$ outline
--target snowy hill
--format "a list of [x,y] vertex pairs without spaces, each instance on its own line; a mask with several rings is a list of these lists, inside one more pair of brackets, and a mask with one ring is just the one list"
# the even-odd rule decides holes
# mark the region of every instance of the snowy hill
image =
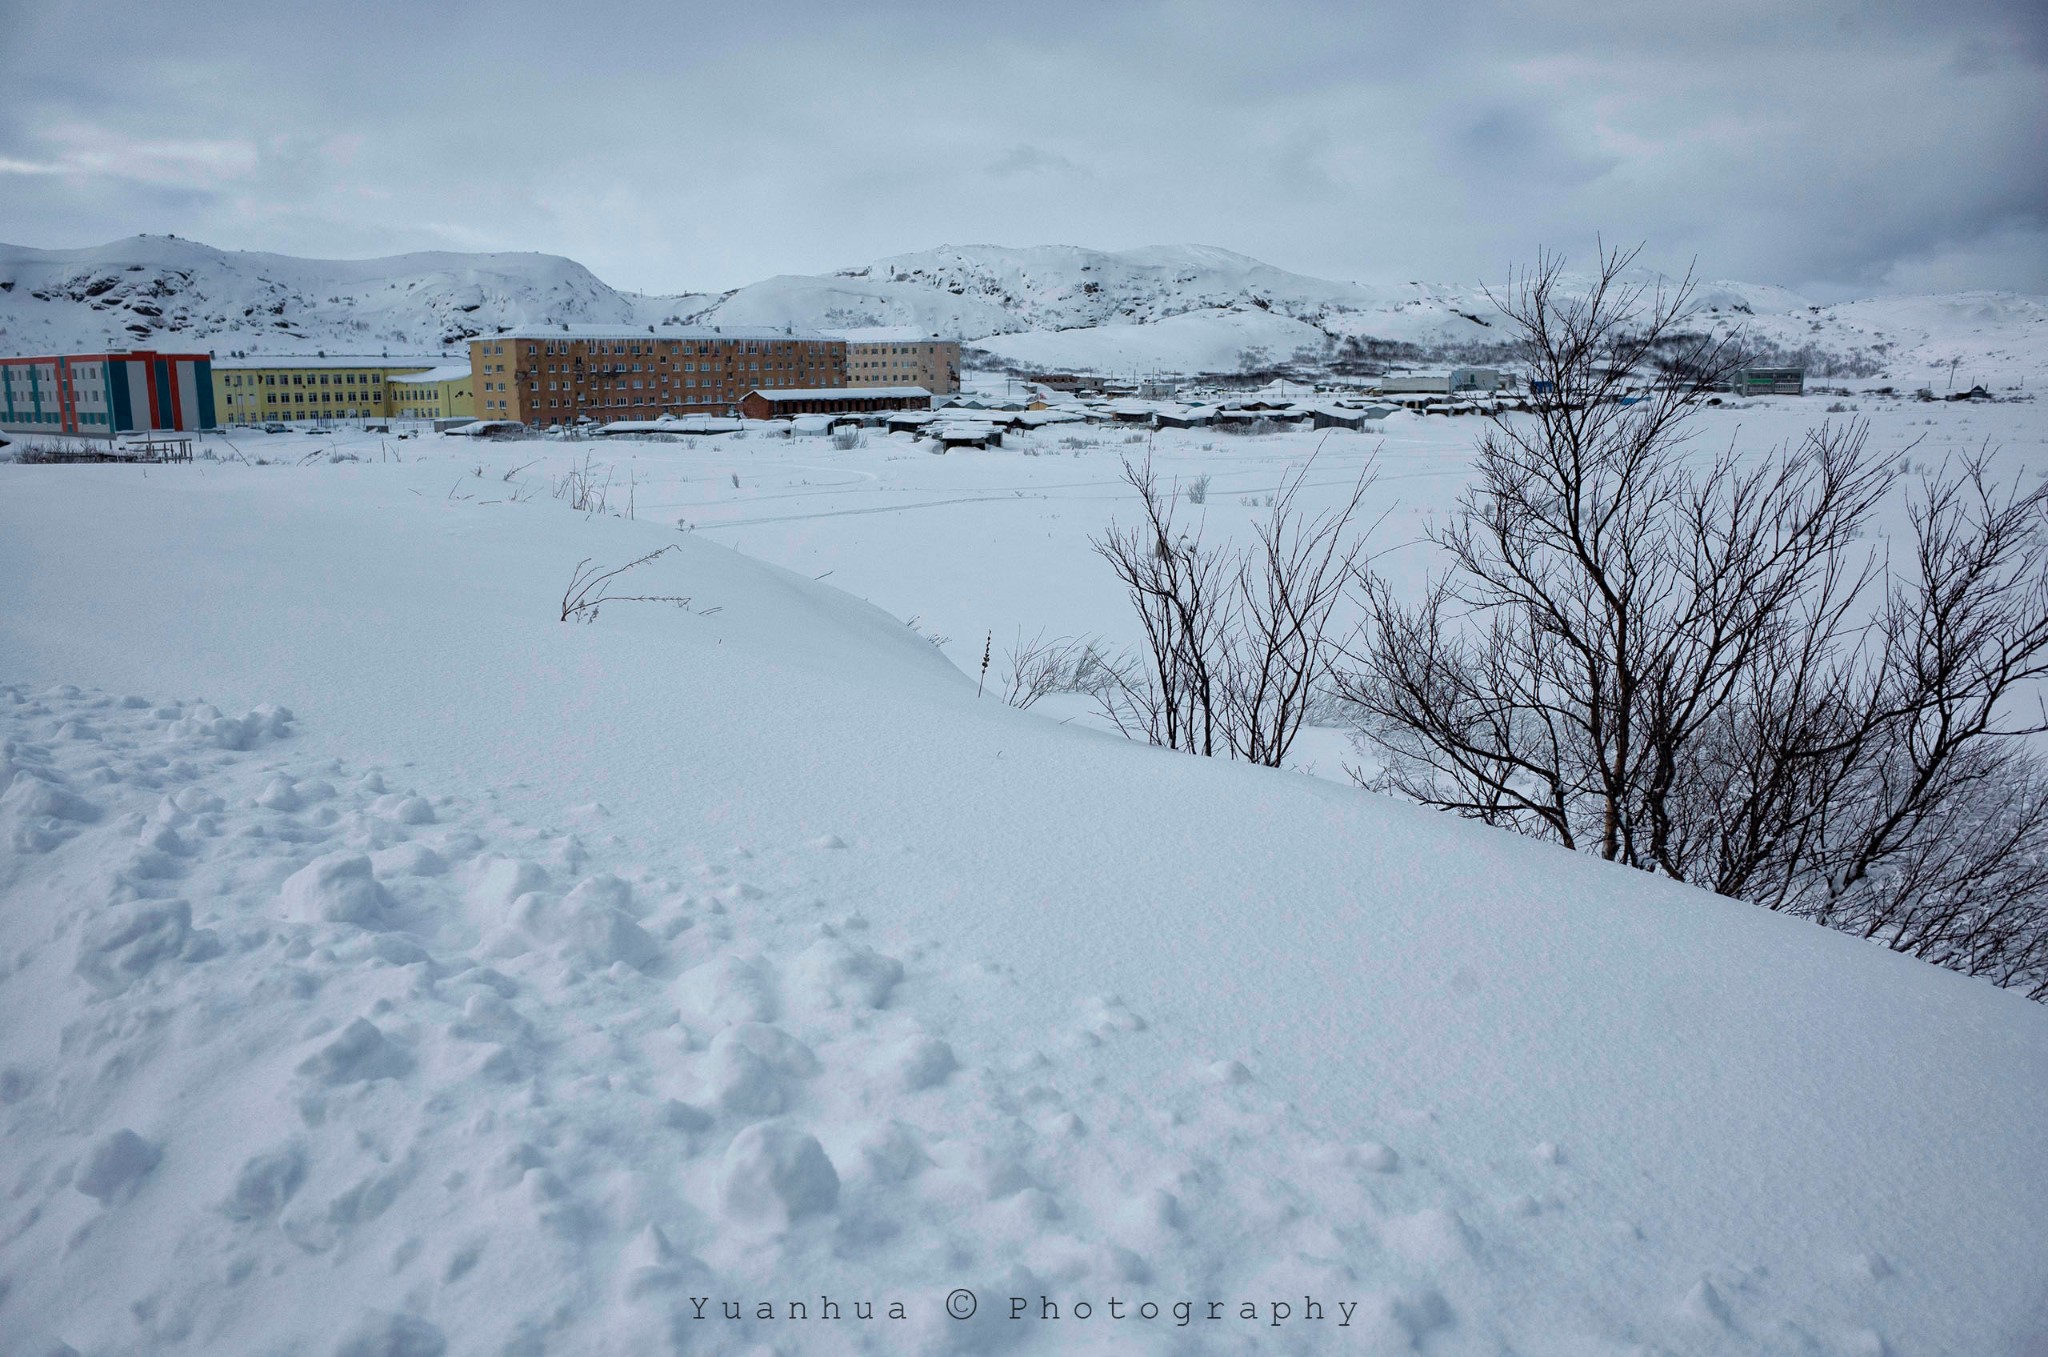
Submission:
[[[899,622],[825,584],[658,523],[577,514],[541,493],[574,449],[413,445],[404,462],[299,463],[301,438],[250,434],[242,461],[173,469],[0,467],[0,578],[35,582],[0,617],[0,1317],[8,1351],[374,1354],[723,1352],[1044,1353],[2017,1354],[2038,1351],[2048,1284],[2048,1009],[1817,927],[1320,780],[1157,751],[976,699],[973,683]],[[555,601],[575,560],[620,561],[675,543],[633,579],[688,606],[620,605],[589,627],[558,622]],[[640,445],[692,485],[724,483],[726,451]]]
[[37,353],[116,345],[188,346],[221,352],[304,353],[320,348],[353,353],[434,351],[495,327],[558,321],[619,324],[638,322],[649,304],[614,291],[573,261],[547,255],[424,253],[357,261],[313,260],[271,254],[225,251],[173,237],[142,236],[80,250],[39,250],[0,244],[0,349],[13,353]]
[[[818,279],[784,278],[740,289],[704,315],[737,323],[808,323],[850,327],[909,323],[968,339],[1017,334],[1020,343],[981,346],[1001,355],[1063,367],[1176,366],[1200,356],[1200,366],[1183,370],[1236,370],[1247,347],[1268,350],[1284,335],[1276,356],[1284,361],[1298,349],[1317,357],[1348,335],[1365,335],[1433,345],[1482,342],[1489,336],[1482,290],[1413,284],[1397,288],[1369,288],[1290,273],[1235,252],[1208,246],[1161,246],[1114,253],[1061,245],[1020,248],[953,245],[889,258]],[[1097,341],[1094,337],[1057,338],[1098,327],[1120,327],[1120,334]],[[1183,322],[1156,333],[1150,327],[1169,320]],[[1293,322],[1262,330],[1265,321]]]
[[975,344],[978,349],[1028,369],[1113,373],[1177,372],[1182,373],[1228,373],[1295,362],[1313,364],[1325,358],[1331,346],[1327,332],[1306,321],[1258,310],[1217,309],[1181,313],[1148,323],[1110,322],[1061,330],[1033,330],[990,337]]
[[1833,361],[1846,375],[1889,378],[1913,386],[1930,385],[1937,391],[1948,390],[1951,360],[1957,389],[1966,389],[1976,381],[2001,390],[2019,383],[2037,387],[2048,378],[2048,299],[2007,292],[1965,293],[1868,299],[1827,306],[1796,305],[1777,311],[1723,308],[1711,313],[1722,326],[1735,326],[1793,356],[1810,355]]
[[[617,292],[572,261],[548,255],[426,253],[363,261],[326,261],[220,250],[170,237],[139,237],[78,251],[0,246],[0,351],[30,353],[126,344],[184,345],[222,352],[427,351],[502,327],[550,323],[651,324],[674,321],[940,334],[974,342],[1001,361],[1039,368],[1229,372],[1293,363],[1308,367],[1378,354],[1437,360],[1486,354],[1499,338],[1498,317],[1482,286],[1419,283],[1372,287],[1293,274],[1225,249],[1169,245],[1114,253],[1073,247],[942,246],[820,276],[782,275],[725,293],[659,297]],[[1708,324],[1745,329],[1778,357],[1807,363],[1817,375],[1881,377],[1918,385],[1957,361],[1956,378],[1999,385],[2048,378],[2048,300],[1998,292],[1815,305],[1780,287],[1711,281],[1697,295]]]
[[1398,298],[1389,292],[1291,274],[1232,251],[1203,246],[1165,246],[1115,253],[1065,246],[1022,248],[965,245],[896,256],[839,275],[884,279],[987,301],[1013,318],[1013,328],[1060,329],[1111,323],[1147,323],[1194,310],[1255,308],[1305,320],[1337,312],[1383,308]]
[[863,277],[783,275],[730,292],[695,314],[696,320],[712,324],[806,326],[842,332],[901,327],[921,335],[978,336],[1018,328],[1016,321],[992,300],[957,295],[908,282]]

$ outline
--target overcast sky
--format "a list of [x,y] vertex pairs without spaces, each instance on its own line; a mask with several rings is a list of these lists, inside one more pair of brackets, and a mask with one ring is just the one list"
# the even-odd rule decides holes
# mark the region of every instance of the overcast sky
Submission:
[[0,241],[41,246],[88,245],[139,232],[170,232],[221,246],[348,258],[423,249],[536,250],[573,256],[615,286],[663,292],[731,287],[777,273],[817,272],[945,243],[1226,246],[1304,273],[1369,282],[1494,279],[1545,244],[1585,255],[1595,237],[1649,244],[1644,262],[1839,296],[1984,287],[2048,292],[2048,5],[2044,0],[1667,4],[1065,3],[620,3],[82,4],[0,0]]

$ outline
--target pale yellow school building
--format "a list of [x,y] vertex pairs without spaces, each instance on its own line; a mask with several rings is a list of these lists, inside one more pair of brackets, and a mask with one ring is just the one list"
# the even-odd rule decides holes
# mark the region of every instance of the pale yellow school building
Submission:
[[476,416],[472,363],[463,362],[436,367],[420,372],[392,375],[384,384],[391,415],[396,418],[443,419]]
[[[216,419],[220,425],[259,425],[269,422],[333,421],[394,418],[396,397],[420,395],[414,387],[399,388],[396,379],[444,369],[448,361],[440,357],[280,356],[214,359],[211,366]],[[450,405],[437,386],[433,394],[442,409]],[[460,388],[469,390],[465,364]],[[460,413],[474,415],[473,400]]]

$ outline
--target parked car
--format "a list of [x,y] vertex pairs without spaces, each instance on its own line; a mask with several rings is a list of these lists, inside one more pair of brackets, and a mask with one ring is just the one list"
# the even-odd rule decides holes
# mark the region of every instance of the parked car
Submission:
[[282,433],[289,432],[289,426],[283,423],[274,421],[264,423],[261,427],[263,432],[270,433]]

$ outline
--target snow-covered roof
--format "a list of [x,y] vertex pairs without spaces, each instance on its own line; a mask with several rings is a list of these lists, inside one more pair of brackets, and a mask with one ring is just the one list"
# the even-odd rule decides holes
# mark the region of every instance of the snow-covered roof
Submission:
[[509,340],[565,341],[586,340],[609,341],[717,340],[826,341],[831,337],[820,331],[797,327],[723,325],[719,326],[644,326],[540,325],[515,327],[495,334],[477,336],[471,343],[493,343]]
[[448,364],[417,373],[409,373],[391,376],[387,380],[394,384],[422,384],[467,379],[472,375],[472,365],[465,362],[458,364]]
[[[451,364],[449,355],[348,355],[344,354],[302,355],[271,354],[236,357],[214,358],[211,365],[215,371],[270,370],[299,368],[316,369],[427,369]],[[464,374],[471,370],[465,359],[461,364]]]
[[704,414],[677,415],[665,414],[653,420],[628,420],[605,423],[597,431],[606,436],[645,433],[690,434],[732,432],[744,427],[744,422],[737,418]]
[[842,339],[851,344],[929,344],[957,342],[914,326],[900,325],[896,326],[876,326],[826,330],[821,332],[830,337]]
[[862,387],[848,386],[843,387],[785,389],[756,389],[748,393],[773,402],[797,400],[814,400],[848,398],[929,398],[932,392],[919,386]]

